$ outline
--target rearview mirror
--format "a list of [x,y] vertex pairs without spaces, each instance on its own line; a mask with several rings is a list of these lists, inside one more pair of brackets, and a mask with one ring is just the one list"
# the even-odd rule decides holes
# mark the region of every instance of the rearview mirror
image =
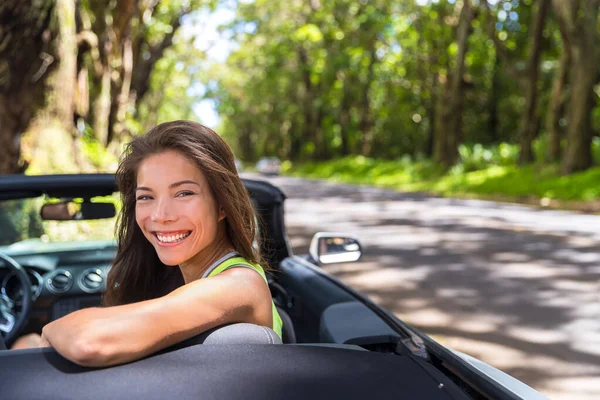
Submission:
[[313,260],[321,264],[327,264],[349,262],[354,262],[359,260],[362,255],[361,245],[356,237],[342,234],[318,232],[313,238],[310,245],[309,252]]
[[49,220],[66,221],[77,220],[87,220],[113,218],[116,214],[116,210],[114,204],[110,203],[94,203],[88,202],[78,203],[71,201],[46,204],[42,206],[40,213],[42,220]]

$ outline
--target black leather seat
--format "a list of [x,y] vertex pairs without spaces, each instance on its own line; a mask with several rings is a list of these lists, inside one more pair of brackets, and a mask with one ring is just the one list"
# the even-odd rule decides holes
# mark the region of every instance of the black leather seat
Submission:
[[281,308],[276,306],[276,308],[282,320],[282,339],[284,344],[291,344],[296,343],[296,337],[294,328],[293,323],[288,313]]

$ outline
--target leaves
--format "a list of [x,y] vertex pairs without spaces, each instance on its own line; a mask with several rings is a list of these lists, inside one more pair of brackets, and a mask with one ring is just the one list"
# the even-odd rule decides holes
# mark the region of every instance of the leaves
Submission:
[[[571,96],[577,69],[571,66],[567,77],[560,61],[572,48],[595,47],[582,34],[594,29],[592,10],[599,0],[581,0],[579,12],[564,2],[556,1],[539,36],[532,36],[542,0],[453,1],[347,0],[232,1],[202,0],[82,0],[77,2],[77,97],[74,121],[81,119],[101,143],[125,141],[160,122],[175,119],[202,119],[193,112],[194,104],[203,99],[214,100],[223,123],[219,130],[245,162],[270,154],[293,160],[321,160],[356,155],[393,159],[405,156],[430,158],[441,136],[452,151],[480,144],[516,143],[527,126],[528,138],[551,131],[554,149],[560,149],[560,130],[593,118],[593,128],[600,126],[597,101],[584,107],[567,106],[571,99],[585,96]],[[181,26],[200,26],[218,7],[235,10],[235,18],[219,30],[233,41],[228,59],[209,62],[201,33],[182,32]],[[574,128],[568,141],[576,143],[578,131],[586,132],[583,144],[570,154],[581,154],[594,136],[584,123],[584,129]],[[585,72],[592,77],[577,87],[593,88],[598,82],[597,63]],[[461,25],[463,5],[473,10],[472,21]],[[551,92],[552,80],[556,78],[559,97]],[[588,27],[580,32],[572,28],[585,21]],[[541,65],[539,75],[530,75],[534,64]],[[579,53],[599,57],[597,44],[594,51]],[[584,116],[573,114],[572,109],[585,109]],[[39,61],[38,53],[24,58]],[[57,56],[51,68],[56,68],[60,60]]]

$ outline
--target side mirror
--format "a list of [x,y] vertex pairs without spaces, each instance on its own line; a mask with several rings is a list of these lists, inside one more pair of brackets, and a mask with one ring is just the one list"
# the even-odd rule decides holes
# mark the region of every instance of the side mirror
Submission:
[[362,255],[362,249],[357,237],[345,235],[344,234],[320,232],[314,235],[309,248],[309,252],[312,258],[320,264],[345,263],[358,261]]
[[45,220],[69,221],[74,220],[86,220],[111,218],[116,215],[116,210],[114,204],[110,203],[94,203],[88,202],[78,203],[71,201],[65,201],[67,202],[51,203],[43,205],[40,212],[41,218]]

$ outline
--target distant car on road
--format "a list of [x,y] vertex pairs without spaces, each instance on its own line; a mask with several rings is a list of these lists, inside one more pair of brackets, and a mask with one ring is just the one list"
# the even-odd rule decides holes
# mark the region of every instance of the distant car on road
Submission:
[[256,167],[258,172],[265,175],[279,175],[281,168],[281,162],[278,158],[274,157],[263,157],[257,162]]

